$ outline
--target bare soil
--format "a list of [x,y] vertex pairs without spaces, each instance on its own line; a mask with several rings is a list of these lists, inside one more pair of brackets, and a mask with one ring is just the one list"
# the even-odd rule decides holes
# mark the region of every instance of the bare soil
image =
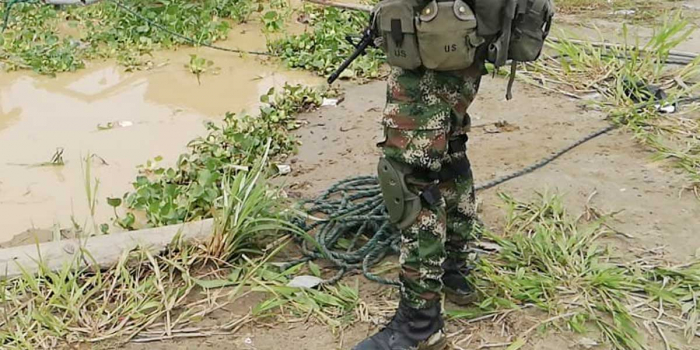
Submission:
[[[555,192],[564,194],[566,203],[575,214],[588,205],[603,213],[618,212],[610,224],[622,234],[607,239],[619,255],[635,255],[644,250],[661,247],[669,260],[681,262],[694,258],[700,247],[700,201],[684,189],[685,179],[683,174],[666,163],[651,161],[652,153],[636,143],[629,132],[616,130],[581,146],[542,169],[478,194],[481,218],[498,233],[503,219],[498,192],[505,192],[522,199],[535,198],[537,192]],[[479,96],[470,111],[474,127],[470,135],[469,153],[478,183],[522,168],[606,125],[605,116],[586,108],[576,101],[521,84],[516,84],[515,98],[507,103],[504,98],[506,81],[485,77]],[[381,138],[380,116],[384,101],[385,85],[382,81],[359,86],[348,84],[344,101],[338,107],[327,107],[299,117],[309,123],[297,132],[303,144],[298,155],[288,161],[294,171],[284,179],[289,196],[310,199],[337,181],[353,176],[374,174],[379,153],[375,145]],[[311,322],[275,323],[262,320],[249,324],[233,334],[120,345],[100,344],[95,347],[156,350],[193,349],[253,349],[268,350],[311,349],[347,349],[376,330],[385,315],[380,313],[374,322],[357,323],[334,334],[328,327]],[[532,311],[523,311],[494,322],[487,320],[467,324],[454,322],[447,325],[456,349],[482,349],[489,345],[505,343],[548,316]],[[584,336],[549,329],[547,333],[537,335],[521,349],[607,349],[606,345],[588,347],[592,341],[600,341],[594,333]],[[211,315],[200,325],[205,328],[242,317],[260,300],[260,296],[251,296]],[[350,276],[345,282],[351,284],[358,282],[363,300],[387,303],[395,302],[387,288],[367,281],[360,276]],[[26,117],[27,112],[10,108],[5,112],[7,118],[0,117],[0,136],[6,135]],[[9,198],[26,201],[19,192],[8,198],[0,197],[0,208],[9,215],[21,212]],[[214,80],[237,76],[235,64],[222,57],[214,62],[228,62],[220,76],[204,78]],[[186,112],[207,117],[214,112],[212,105],[190,106]],[[46,190],[36,201],[49,201],[52,207],[70,208],[70,203],[55,204],[53,199],[59,196]],[[53,141],[29,158],[43,160],[61,142]],[[687,345],[675,335],[669,333],[669,340],[676,349],[698,349],[698,344]],[[650,333],[650,349],[663,349],[664,345],[657,333]],[[97,122],[119,121],[124,117],[115,115],[108,119],[92,120],[84,133],[92,132]],[[9,158],[6,154],[0,163],[0,169],[10,169],[5,162],[26,162],[27,157]],[[693,37],[681,49],[700,52],[697,38]],[[133,165],[144,161],[140,158],[135,164],[125,160],[122,167],[131,169],[123,179],[133,177]],[[620,26],[610,21],[596,25],[606,26],[606,33],[614,33]],[[10,180],[0,179],[0,194],[6,197]],[[9,91],[12,80],[5,80],[0,86],[0,102],[4,91]],[[191,121],[184,125],[182,140],[190,139]],[[80,185],[78,168],[71,171],[75,188]],[[47,170],[34,170],[56,177],[60,183],[62,174]],[[173,116],[155,122],[159,128],[172,122]],[[132,132],[137,128],[108,131],[104,135]],[[79,164],[81,157],[71,154],[72,167]],[[52,214],[41,216],[49,225],[56,215]],[[577,29],[584,36],[595,31],[591,24],[588,30]],[[221,94],[203,100],[224,100]],[[26,218],[21,227],[25,229],[32,218]],[[73,197],[81,192],[72,188]],[[169,91],[179,88],[171,84]],[[686,3],[696,6],[697,0]],[[233,88],[225,83],[221,88]],[[151,150],[156,156],[161,150]],[[118,186],[128,186],[122,181]]]
[[[504,216],[496,193],[504,192],[523,199],[532,198],[539,192],[551,191],[563,194],[567,204],[574,213],[583,210],[586,203],[604,213],[619,211],[611,225],[631,238],[620,235],[610,240],[621,254],[635,254],[638,250],[663,246],[669,260],[684,261],[692,257],[700,246],[700,237],[697,232],[700,221],[700,203],[693,195],[683,192],[684,176],[666,164],[650,162],[651,152],[635,143],[630,133],[618,130],[585,144],[540,170],[478,194],[482,219],[497,230]],[[470,135],[470,155],[478,183],[519,169],[606,125],[605,117],[594,111],[588,111],[575,101],[520,84],[512,101],[504,102],[505,80],[485,78],[481,91],[471,110],[474,127]],[[303,143],[298,155],[290,161],[294,172],[285,180],[291,196],[310,198],[337,181],[353,176],[373,174],[379,154],[375,144],[381,140],[380,121],[385,85],[382,81],[360,86],[348,85],[344,102],[337,107],[328,107],[299,117],[309,123],[297,133]],[[375,325],[357,324],[335,335],[325,326],[300,323],[274,325],[258,324],[242,329],[238,334],[140,345],[129,345],[129,349],[167,349],[216,348],[224,344],[229,349],[346,349],[377,329]],[[481,345],[502,343],[533,325],[545,315],[526,311],[493,324],[487,321],[468,325],[453,323],[448,326],[456,341],[463,340],[458,346],[464,349],[479,349]],[[551,331],[534,339],[522,349],[566,349],[581,348],[591,340],[582,336]],[[347,283],[359,278],[363,298],[369,300],[383,288],[354,275]],[[229,318],[243,315],[246,310],[229,311]],[[695,348],[679,341],[675,345],[680,349]],[[650,340],[652,345],[663,346],[653,334]],[[506,121],[508,127],[495,127],[493,123]]]

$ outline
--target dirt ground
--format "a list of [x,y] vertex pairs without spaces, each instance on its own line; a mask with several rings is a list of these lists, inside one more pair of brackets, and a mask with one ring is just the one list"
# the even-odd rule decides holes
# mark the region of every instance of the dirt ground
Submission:
[[[700,246],[700,237],[697,232],[700,221],[700,202],[689,193],[683,193],[684,177],[666,164],[650,162],[651,153],[635,143],[631,135],[623,131],[615,131],[583,145],[544,168],[478,195],[483,221],[497,229],[503,216],[496,193],[501,191],[522,199],[532,198],[536,192],[555,191],[565,195],[566,202],[574,213],[582,210],[590,195],[595,193],[589,204],[604,213],[618,211],[612,226],[630,237],[618,236],[611,241],[621,254],[635,254],[640,249],[663,247],[669,260],[684,261],[692,257]],[[486,78],[482,85],[482,90],[471,110],[474,127],[470,135],[469,153],[479,183],[521,168],[607,124],[601,114],[583,108],[575,101],[520,84],[512,101],[503,102],[505,80]],[[351,176],[373,174],[379,154],[374,144],[381,139],[379,123],[385,87],[383,81],[361,86],[348,86],[344,102],[337,107],[328,107],[300,117],[309,123],[298,132],[303,144],[298,155],[290,161],[294,172],[285,180],[292,196],[312,197],[335,182]],[[298,323],[271,327],[262,324],[245,328],[235,335],[183,340],[143,345],[130,345],[127,349],[165,349],[218,348],[224,343],[228,349],[347,349],[376,329],[370,324],[358,324],[335,336],[325,326]],[[483,322],[465,328],[462,324],[450,324],[449,332],[460,332],[455,338],[474,332],[469,346],[460,345],[465,349],[479,349],[481,345],[505,342],[509,334],[517,334],[517,329],[526,329],[534,324],[535,316],[530,319],[513,316],[505,332],[498,326]],[[576,348],[587,339],[579,335],[549,332],[522,349],[552,349]],[[363,298],[369,298],[381,288],[357,276],[360,280]],[[505,120],[511,127],[498,129],[493,123]],[[233,310],[228,312],[228,317],[241,316],[244,310]],[[226,311],[216,316],[225,320]]]
[[[629,132],[616,130],[579,147],[542,169],[478,194],[481,216],[485,223],[498,232],[503,215],[497,193],[504,192],[521,199],[535,198],[537,192],[547,191],[561,193],[572,212],[578,213],[588,204],[603,213],[618,212],[610,225],[622,233],[608,240],[619,255],[633,255],[645,250],[661,247],[667,260],[683,262],[700,253],[700,201],[684,190],[684,174],[665,163],[651,161],[652,153],[635,142]],[[506,81],[485,76],[480,93],[470,111],[474,127],[470,135],[469,152],[477,183],[520,169],[606,125],[605,116],[584,106],[579,102],[520,83],[516,85],[514,100],[506,102],[504,98]],[[299,117],[308,124],[297,132],[303,144],[298,155],[288,161],[294,171],[283,180],[290,196],[311,198],[335,182],[351,176],[374,174],[379,153],[375,144],[381,140],[380,116],[384,102],[385,82],[376,82],[365,85],[346,85],[345,100],[338,107],[327,107]],[[377,329],[380,319],[375,323],[358,323],[334,335],[328,327],[308,322],[269,325],[263,321],[252,323],[231,334],[117,346],[102,344],[97,347],[154,350],[195,349],[257,349],[261,350],[316,349],[347,349]],[[448,328],[457,349],[482,349],[511,340],[512,336],[531,326],[544,316],[529,311],[506,317],[499,322],[449,323]],[[592,334],[585,336],[552,331],[536,336],[521,349],[557,350],[562,349],[607,349],[607,346],[590,346]],[[245,315],[259,299],[250,297],[218,311],[202,322],[202,327],[225,323]],[[362,299],[387,299],[387,287],[368,282],[359,276],[350,276],[346,282],[352,284],[359,281]],[[680,48],[690,51],[700,51],[697,34]],[[670,340],[677,349],[698,349],[700,344],[687,345],[671,335]],[[587,28],[595,32],[594,26],[609,26],[608,33],[620,28],[613,23],[596,21]],[[650,335],[650,349],[664,349],[663,344],[657,334]],[[494,122],[506,121],[508,127],[495,127]]]

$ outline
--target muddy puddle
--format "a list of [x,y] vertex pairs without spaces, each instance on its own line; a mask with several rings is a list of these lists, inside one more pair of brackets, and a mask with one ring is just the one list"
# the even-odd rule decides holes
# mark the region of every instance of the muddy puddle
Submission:
[[[91,221],[85,187],[84,160],[88,154],[94,154],[91,164],[92,178],[99,180],[98,203],[96,217],[98,223],[108,223],[113,213],[106,202],[106,197],[119,197],[129,190],[137,172],[137,165],[160,155],[166,164],[175,160],[189,140],[204,133],[203,120],[220,118],[228,111],[256,111],[260,96],[274,86],[282,86],[285,82],[318,85],[323,82],[307,73],[287,71],[259,57],[238,55],[201,48],[155,54],[152,69],[130,73],[112,63],[94,64],[76,73],[59,74],[57,78],[42,77],[28,72],[0,73],[0,231],[0,241],[8,245],[30,244],[35,242],[37,232],[43,241],[51,237],[50,228],[55,227],[71,227],[73,219],[81,225]],[[249,49],[264,50],[264,41],[258,31],[238,30],[224,45]],[[213,68],[201,76],[201,84],[185,65],[190,61],[190,53],[214,61]],[[62,151],[63,166],[48,165],[57,150]]]

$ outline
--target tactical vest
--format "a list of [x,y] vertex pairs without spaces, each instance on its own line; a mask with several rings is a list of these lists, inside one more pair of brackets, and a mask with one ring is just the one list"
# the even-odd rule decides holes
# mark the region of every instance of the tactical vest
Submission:
[[507,97],[510,98],[510,91],[515,74],[515,66],[517,62],[528,62],[536,60],[540,54],[549,31],[554,13],[554,6],[552,0],[467,0],[440,1],[408,0],[383,0],[374,8],[375,30],[378,35],[380,45],[386,54],[388,64],[406,69],[416,69],[420,67],[441,71],[459,70],[470,67],[474,63],[476,50],[481,44],[488,44],[488,60],[498,67],[505,65],[508,59],[512,61],[512,72]]

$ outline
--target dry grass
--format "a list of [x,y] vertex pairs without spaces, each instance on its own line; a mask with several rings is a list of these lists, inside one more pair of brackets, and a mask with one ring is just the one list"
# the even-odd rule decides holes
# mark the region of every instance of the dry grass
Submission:
[[[694,31],[694,26],[676,14],[667,18],[651,40],[642,46],[637,43],[615,46],[594,44],[564,39],[548,44],[553,53],[543,55],[542,60],[527,66],[520,74],[524,81],[539,87],[588,102],[593,108],[597,108],[611,115],[611,120],[633,132],[637,140],[657,151],[658,159],[666,159],[687,172],[689,179],[688,188],[697,192],[697,187],[700,182],[700,141],[698,123],[698,101],[695,95],[700,88],[700,58],[672,51],[674,47],[685,40]],[[644,88],[637,85],[652,85],[663,89],[668,96],[661,101],[657,100]],[[676,113],[665,114],[657,107],[677,104],[681,107]],[[624,42],[629,42],[626,34]]]
[[522,347],[535,333],[552,327],[589,335],[617,349],[647,349],[648,345],[641,333],[649,333],[646,324],[654,325],[653,334],[676,333],[691,343],[698,335],[698,311],[697,297],[700,292],[700,262],[674,265],[662,259],[657,250],[643,250],[631,261],[617,256],[601,241],[602,237],[617,235],[605,225],[605,219],[590,211],[578,217],[568,214],[559,196],[545,194],[530,202],[521,202],[501,193],[507,214],[506,223],[501,234],[486,232],[485,236],[494,242],[498,253],[484,257],[478,265],[474,278],[484,298],[475,308],[450,313],[455,318],[469,319],[468,323],[484,320],[500,322],[509,315],[514,317],[523,316],[522,309],[532,308],[544,311],[546,315],[524,330],[516,332],[506,345],[512,350]]

